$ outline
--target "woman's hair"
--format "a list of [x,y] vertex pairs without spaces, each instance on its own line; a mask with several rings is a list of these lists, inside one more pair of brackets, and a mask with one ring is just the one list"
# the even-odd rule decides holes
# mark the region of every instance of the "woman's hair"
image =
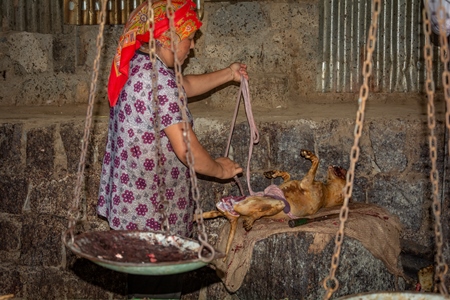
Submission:
[[[123,87],[128,79],[129,66],[129,62],[134,55],[135,51],[140,48],[141,44],[148,43],[150,38],[148,16],[148,1],[143,3],[132,12],[124,28],[124,31],[119,40],[119,43],[113,60],[108,85],[108,94],[110,106],[114,106]],[[195,4],[190,0],[171,0],[174,11],[173,15],[175,27],[175,34],[180,41],[186,38],[199,29],[202,24],[197,15]],[[152,1],[152,7],[154,14],[154,22],[153,35],[155,39],[161,43],[163,47],[171,48],[171,40],[170,21],[167,15],[167,0],[161,0],[159,1]]]
[[[171,2],[175,11],[174,15],[175,33],[179,41],[183,40],[200,28],[202,24],[198,18],[194,3],[191,1],[175,0]],[[164,47],[169,48],[171,47],[171,38],[170,23],[167,18],[167,2],[163,0],[154,2],[152,6],[154,12],[155,28],[155,33],[154,33],[156,40],[161,42]]]

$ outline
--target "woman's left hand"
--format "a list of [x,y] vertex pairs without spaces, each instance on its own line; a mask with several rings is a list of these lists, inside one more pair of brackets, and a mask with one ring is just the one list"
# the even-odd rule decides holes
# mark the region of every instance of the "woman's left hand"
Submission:
[[232,63],[229,67],[231,69],[233,78],[232,79],[233,81],[240,82],[241,80],[241,76],[244,76],[244,78],[249,79],[247,71],[247,65],[243,64],[244,63],[234,62],[236,63]]

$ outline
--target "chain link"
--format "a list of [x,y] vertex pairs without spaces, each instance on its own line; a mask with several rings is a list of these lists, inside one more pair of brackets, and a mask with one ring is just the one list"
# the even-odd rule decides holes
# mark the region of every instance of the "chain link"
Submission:
[[156,61],[157,57],[156,52],[156,41],[154,37],[154,11],[152,5],[152,1],[148,1],[147,19],[149,34],[149,55],[152,66],[152,71],[150,72],[152,87],[152,102],[154,122],[155,139],[157,158],[158,162],[155,167],[155,173],[157,174],[158,186],[158,197],[160,201],[157,205],[156,209],[162,216],[160,223],[163,231],[169,234],[170,230],[169,221],[167,215],[167,208],[169,203],[165,196],[164,188],[165,186],[164,175],[162,165],[161,138],[160,129],[161,119],[158,112],[159,108],[159,101],[157,95],[157,87],[158,73],[156,69]]
[[[187,115],[187,99],[183,99],[184,92],[183,85],[183,79],[181,67],[181,63],[178,58],[177,53],[178,37],[175,31],[174,13],[175,13],[171,0],[167,0],[167,15],[169,19],[171,35],[171,45],[174,56],[174,66],[178,91],[178,104],[182,112],[182,116],[184,121],[183,134],[183,139],[187,147],[187,158],[186,156],[190,174],[192,199],[195,201],[196,208],[194,214],[199,217],[196,219],[198,239],[201,244],[198,254],[200,259],[206,262],[209,262],[213,260],[215,256],[215,250],[208,242],[208,238],[205,229],[204,221],[202,216],[203,212],[199,202],[200,194],[197,182],[197,177],[194,168],[194,156],[191,150],[189,121]],[[203,255],[203,249],[205,248],[209,249],[210,255],[206,256]]]
[[[437,143],[435,133],[436,126],[434,100],[435,92],[435,86],[433,78],[432,59],[432,49],[430,40],[431,32],[431,26],[428,9],[429,5],[429,0],[425,0],[425,5],[423,9],[423,22],[425,37],[424,53],[426,61],[426,89],[428,100],[428,127],[430,132],[429,137],[429,149],[432,168],[430,172],[430,180],[432,184],[433,198],[432,207],[435,219],[434,225],[436,244],[436,250],[435,259],[436,263],[435,274],[435,284],[434,289],[436,293],[438,289],[442,295],[449,295],[445,285],[445,275],[448,271],[448,267],[444,261],[442,252],[443,244],[442,228],[440,216],[441,216],[441,204],[438,197],[439,187],[439,176],[436,165],[437,153]],[[448,42],[445,27],[445,18],[446,14],[441,2],[439,6],[438,13],[440,45],[440,56],[444,66],[443,77],[443,83],[445,96],[448,108],[450,108],[449,103],[450,99],[449,64]],[[448,115],[448,110],[447,108],[446,121],[447,128],[449,128]]]
[[72,245],[74,242],[74,230],[76,223],[80,217],[80,210],[79,206],[81,195],[81,189],[84,177],[85,164],[88,144],[90,137],[90,130],[92,122],[92,116],[97,84],[101,54],[101,50],[103,45],[103,35],[105,23],[106,9],[107,0],[102,0],[102,8],[100,14],[101,23],[100,21],[98,36],[96,40],[96,54],[93,66],[93,71],[91,81],[87,112],[86,116],[84,132],[82,142],[80,159],[77,174],[77,179],[74,192],[74,199],[73,204],[69,210],[69,220],[68,229]]
[[324,296],[324,299],[328,300],[339,287],[339,283],[335,275],[339,262],[341,247],[344,237],[344,227],[347,220],[349,211],[348,204],[352,194],[355,166],[357,161],[358,161],[360,149],[358,145],[362,133],[365,109],[365,104],[369,94],[369,80],[372,70],[372,57],[376,42],[376,35],[378,23],[378,16],[381,10],[381,0],[374,0],[372,7],[372,21],[370,26],[367,44],[367,55],[363,67],[363,83],[360,89],[359,102],[359,107],[357,113],[356,119],[354,143],[351,149],[350,158],[350,167],[347,174],[346,184],[344,188],[345,198],[341,208],[339,217],[340,221],[340,226],[335,238],[335,246],[331,264],[330,273],[324,280],[323,285],[327,292]]

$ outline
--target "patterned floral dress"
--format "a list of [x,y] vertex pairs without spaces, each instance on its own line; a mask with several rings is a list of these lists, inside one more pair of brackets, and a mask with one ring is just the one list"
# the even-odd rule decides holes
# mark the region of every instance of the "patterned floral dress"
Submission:
[[[155,115],[152,97],[152,82],[150,78],[153,68],[148,54],[137,52],[130,62],[130,71],[129,78],[120,94],[117,104],[111,108],[106,150],[103,162],[100,184],[97,210],[98,214],[107,218],[112,229],[121,230],[138,230],[157,231],[161,230],[162,215],[157,209],[161,200],[159,194],[160,188],[166,201],[170,204],[165,209],[169,222],[170,231],[181,236],[189,236],[192,232],[192,224],[194,203],[190,195],[189,169],[177,158],[163,129],[169,126],[183,121],[181,109],[178,105],[178,91],[174,72],[157,59],[156,66],[158,81],[158,96],[159,108],[158,113],[161,119],[160,130],[160,149],[161,153],[160,162],[161,168],[157,171],[158,158],[157,154],[158,144],[154,125]],[[192,115],[187,111],[188,120],[192,126]]]

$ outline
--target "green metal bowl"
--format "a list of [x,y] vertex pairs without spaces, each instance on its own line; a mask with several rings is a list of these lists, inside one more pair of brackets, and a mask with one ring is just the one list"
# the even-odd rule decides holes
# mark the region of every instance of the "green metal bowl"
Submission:
[[[111,230],[109,231],[95,231],[87,232],[74,236],[73,240],[69,239],[63,241],[66,245],[74,254],[87,259],[103,267],[124,273],[140,275],[168,275],[181,273],[191,271],[206,266],[211,259],[206,260],[198,257],[198,253],[200,248],[200,243],[195,240],[174,235],[169,235],[159,232]],[[152,262],[148,259],[137,262],[137,261],[128,261],[126,248],[134,244],[144,245],[135,251],[140,251],[149,252],[148,248],[155,246],[168,250],[164,252],[169,254],[175,250],[186,258],[175,261],[161,261]],[[223,253],[214,252],[214,259],[224,257]],[[112,253],[118,253],[113,257],[104,255],[105,252]]]

